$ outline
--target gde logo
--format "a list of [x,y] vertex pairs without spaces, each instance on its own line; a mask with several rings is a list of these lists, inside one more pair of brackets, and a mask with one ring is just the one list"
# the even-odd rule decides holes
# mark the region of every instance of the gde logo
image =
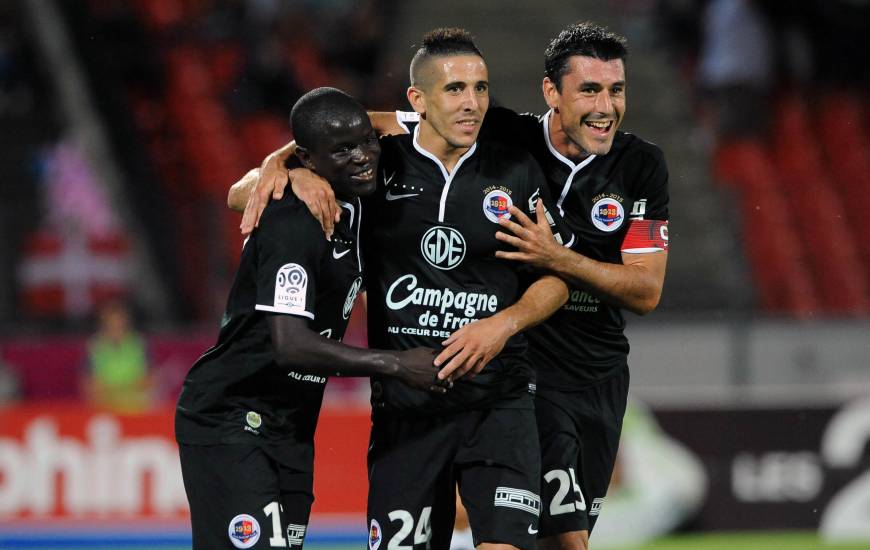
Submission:
[[451,270],[460,264],[464,258],[466,247],[464,237],[457,231],[451,228],[440,226],[436,226],[428,230],[424,235],[421,242],[421,253],[428,263],[434,267],[444,270]]

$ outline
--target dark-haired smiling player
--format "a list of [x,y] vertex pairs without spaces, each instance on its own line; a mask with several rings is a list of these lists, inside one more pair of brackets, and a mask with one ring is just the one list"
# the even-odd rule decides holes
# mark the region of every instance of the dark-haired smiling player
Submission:
[[[629,383],[628,348],[621,308],[643,315],[656,308],[663,288],[668,246],[668,172],[661,149],[635,136],[618,131],[626,110],[626,39],[592,22],[570,24],[550,44],[545,53],[545,75],[542,90],[550,110],[542,116],[522,115],[497,107],[488,112],[480,135],[519,144],[532,153],[543,169],[559,212],[576,238],[570,250],[555,245],[544,227],[533,226],[518,212],[511,221],[500,222],[515,235],[502,234],[499,238],[519,247],[516,252],[498,252],[501,257],[528,262],[552,271],[572,284],[569,302],[550,319],[527,332],[531,357],[538,374],[536,408],[543,455],[542,510],[539,537],[540,548],[588,549],[589,535],[602,509],[615,461]],[[260,183],[243,223],[243,231],[249,231],[256,217],[256,202],[264,204],[275,188],[275,197],[282,194],[286,178],[280,149],[264,162]],[[408,114],[372,113],[376,128],[384,134],[408,131]],[[329,232],[331,201],[328,196],[314,209],[324,211],[323,222]]]
[[292,195],[271,203],[265,210],[259,227],[246,242],[228,301],[217,344],[203,355],[188,372],[178,403],[175,427],[185,488],[190,503],[194,549],[302,547],[312,501],[313,439],[327,376],[381,376],[424,391],[444,392],[435,382],[434,351],[421,348],[398,351],[353,348],[340,343],[361,282],[362,266],[359,250],[361,207],[359,197],[374,192],[380,147],[364,109],[350,96],[333,88],[318,88],[303,96],[295,105],[290,118],[299,143],[296,154],[304,165],[319,172],[330,182],[343,211],[332,242],[326,240],[318,223],[308,214],[305,206]]

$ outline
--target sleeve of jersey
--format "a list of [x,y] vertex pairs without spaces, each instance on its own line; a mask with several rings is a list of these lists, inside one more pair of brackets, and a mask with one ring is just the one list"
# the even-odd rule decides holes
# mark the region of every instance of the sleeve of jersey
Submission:
[[669,243],[668,234],[668,204],[669,200],[668,187],[668,170],[663,156],[657,148],[656,154],[645,156],[640,164],[641,168],[638,179],[639,183],[636,193],[638,198],[632,206],[629,216],[629,224],[621,248],[622,253],[637,254],[667,251]]
[[264,218],[261,222],[258,234],[257,295],[256,310],[297,316],[314,319],[318,259],[320,255],[322,235],[312,235],[303,220],[294,220],[289,212],[283,211]]
[[413,111],[402,111],[396,110],[396,119],[398,124],[404,129],[406,133],[412,133],[414,125],[419,123],[420,118],[419,114]]
[[495,141],[521,147],[529,150],[541,131],[540,127],[535,116],[528,113],[519,114],[509,109],[501,107],[492,107],[487,112],[481,130],[480,137],[487,139],[491,139]]

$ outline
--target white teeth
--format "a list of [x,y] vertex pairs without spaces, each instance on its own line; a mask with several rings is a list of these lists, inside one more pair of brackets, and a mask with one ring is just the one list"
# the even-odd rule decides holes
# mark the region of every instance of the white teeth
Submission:
[[605,129],[610,126],[610,121],[586,121],[586,124],[595,128],[600,129]]

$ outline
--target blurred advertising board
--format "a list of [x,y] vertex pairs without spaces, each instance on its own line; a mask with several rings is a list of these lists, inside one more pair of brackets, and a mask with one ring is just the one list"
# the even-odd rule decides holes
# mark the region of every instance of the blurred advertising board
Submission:
[[[147,533],[150,541],[157,532],[171,539],[189,539],[188,511],[173,431],[173,408],[169,406],[145,414],[115,415],[90,409],[74,402],[40,402],[33,404],[0,408],[0,539],[32,536],[51,531],[62,537]],[[324,407],[317,433],[315,500],[310,533],[316,537],[319,528],[333,534],[352,530],[359,540],[364,540],[366,489],[365,454],[370,426],[368,411],[364,409],[336,410]]]
[[786,408],[655,410],[655,416],[663,432],[687,448],[703,466],[707,480],[706,497],[689,523],[690,528],[701,530],[805,529],[816,528],[829,540],[870,540],[870,399],[859,399],[837,406]]

